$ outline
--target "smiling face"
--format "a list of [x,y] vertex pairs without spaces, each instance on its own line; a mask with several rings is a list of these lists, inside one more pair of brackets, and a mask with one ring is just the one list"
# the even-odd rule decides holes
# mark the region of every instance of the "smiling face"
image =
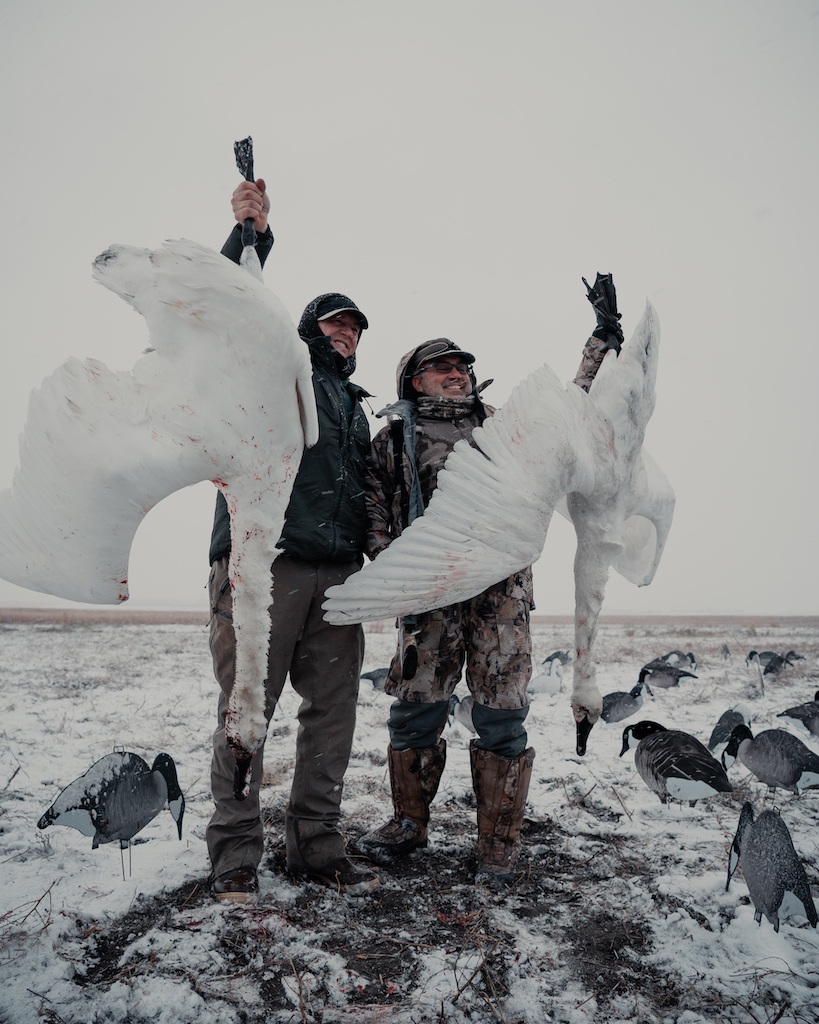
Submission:
[[361,333],[361,326],[358,317],[347,311],[338,313],[327,319],[318,322],[323,335],[329,338],[331,346],[340,354],[345,357],[352,356],[355,352]]
[[472,385],[469,377],[467,364],[463,362],[463,357],[455,355],[442,355],[424,366],[412,379],[412,386],[420,393],[429,397],[466,397],[471,393]]

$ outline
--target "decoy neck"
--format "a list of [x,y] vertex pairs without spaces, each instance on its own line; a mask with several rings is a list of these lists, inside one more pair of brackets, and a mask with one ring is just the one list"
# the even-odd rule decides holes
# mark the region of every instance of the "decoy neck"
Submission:
[[182,823],[185,807],[185,801],[179,784],[174,760],[166,753],[160,753],[155,757],[152,767],[152,771],[159,771],[165,780],[167,788],[167,798],[169,810],[177,825],[179,839],[182,839]]
[[[722,762],[724,769],[730,767],[736,759],[741,743],[745,740],[753,740],[753,735],[749,727],[744,724],[739,724],[733,729],[726,746],[722,753]],[[730,762],[726,763],[726,758],[730,758]]]

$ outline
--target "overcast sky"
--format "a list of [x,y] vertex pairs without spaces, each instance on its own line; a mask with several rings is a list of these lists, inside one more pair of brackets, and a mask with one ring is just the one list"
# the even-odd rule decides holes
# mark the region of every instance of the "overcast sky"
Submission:
[[[613,574],[603,612],[646,614],[817,614],[817,458],[819,90],[819,1],[539,2],[468,0],[303,0],[117,2],[4,0],[0,7],[2,290],[3,392],[0,407],[0,487],[10,486],[29,393],[68,356],[97,357],[116,370],[130,369],[148,342],[143,318],[91,280],[90,261],[113,242],[157,248],[165,238],[188,237],[219,249],[231,227],[230,194],[240,179],[233,160],[233,140],[253,134],[257,173],[268,181],[276,243],[264,277],[296,319],[312,296],[331,289],[349,293],[369,316],[355,380],[373,392],[376,411],[393,398],[398,357],[422,340],[446,335],[476,354],[478,380],[495,377],[485,399],[500,406],[516,383],[545,361],[568,382],[595,321],[580,277],[612,272],[628,338],[649,298],[658,311],[662,332],[657,407],[645,442],[675,487],[678,505],[666,553],[654,583],[639,591]],[[135,539],[130,570],[132,606],[206,608],[207,553],[215,490],[206,482],[174,495],[151,512]],[[573,528],[556,516],[535,574],[538,613],[571,614]],[[54,607],[69,604],[0,582],[0,605]]]

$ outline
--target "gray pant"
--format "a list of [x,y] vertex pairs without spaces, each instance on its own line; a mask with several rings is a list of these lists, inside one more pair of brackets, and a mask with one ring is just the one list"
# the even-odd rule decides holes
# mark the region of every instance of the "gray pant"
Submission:
[[[286,817],[287,864],[291,870],[318,870],[345,856],[344,841],[338,829],[344,775],[351,752],[364,641],[361,625],[333,626],[324,621],[321,607],[327,587],[340,584],[360,566],[355,562],[312,563],[281,556],[274,562],[265,714],[270,721],[289,671],[292,686],[301,697],[294,777]],[[243,802],[233,798],[234,755],[224,736],[225,715],[234,678],[235,646],[227,557],[214,562],[209,583],[211,606],[210,641],[215,676],[222,690],[218,708],[218,728],[214,735],[211,783],[216,808],[207,829],[207,842],[215,877],[242,867],[257,867],[264,851],[259,796],[262,777],[264,744],[257,750],[253,763],[250,793]]]

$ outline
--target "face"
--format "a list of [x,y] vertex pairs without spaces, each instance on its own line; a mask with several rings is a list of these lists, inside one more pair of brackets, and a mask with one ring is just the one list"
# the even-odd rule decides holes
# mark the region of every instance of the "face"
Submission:
[[[457,368],[464,366],[463,357],[454,355],[444,355],[437,358],[421,370],[412,380],[412,384],[418,392],[430,397],[465,397],[471,393],[471,383],[467,371]],[[446,364],[449,368],[445,373],[435,368],[440,367]]]
[[357,317],[348,312],[341,312],[325,320],[319,321],[319,326],[323,335],[329,338],[331,346],[340,354],[345,357],[353,355],[356,349],[361,332],[360,322]]

